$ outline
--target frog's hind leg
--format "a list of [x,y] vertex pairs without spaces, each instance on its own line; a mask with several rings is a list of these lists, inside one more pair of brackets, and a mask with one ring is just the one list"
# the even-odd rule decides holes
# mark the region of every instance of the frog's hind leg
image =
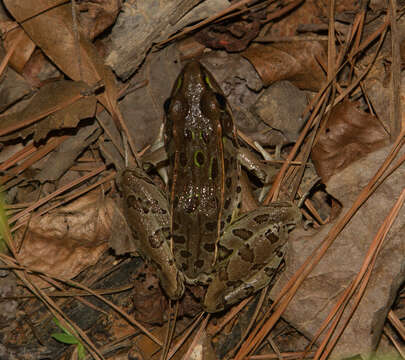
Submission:
[[289,226],[297,223],[301,215],[298,209],[290,203],[283,203],[279,202],[259,208],[241,216],[226,228],[221,238],[218,246],[219,252],[219,257],[212,280],[208,288],[204,303],[205,309],[209,312],[221,311],[226,307],[239,301],[257,291],[270,283],[274,276],[278,272],[285,253]]
[[204,301],[204,307],[207,312],[217,312],[222,310],[229,306],[239,302],[271,283],[275,276],[275,275],[279,273],[282,266],[282,261],[286,246],[286,244],[277,250],[278,255],[258,271],[251,276],[238,280],[227,280],[227,269],[223,268],[219,270],[208,288]]

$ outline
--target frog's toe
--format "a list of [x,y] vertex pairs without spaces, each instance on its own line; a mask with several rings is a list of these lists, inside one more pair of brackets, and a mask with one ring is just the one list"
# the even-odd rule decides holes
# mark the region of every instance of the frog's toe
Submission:
[[176,270],[175,271],[167,274],[165,274],[162,272],[158,272],[159,277],[161,285],[163,289],[166,294],[170,299],[175,300],[179,299],[183,295],[185,288],[184,283],[184,279],[183,275],[180,271]]

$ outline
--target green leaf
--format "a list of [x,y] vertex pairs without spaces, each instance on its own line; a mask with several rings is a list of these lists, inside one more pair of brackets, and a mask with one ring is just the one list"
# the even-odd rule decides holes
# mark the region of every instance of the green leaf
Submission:
[[0,193],[0,253],[7,253],[8,251],[8,247],[5,239],[9,239],[10,242],[11,240],[11,234],[6,213],[5,207],[5,203],[4,198],[2,193]]
[[78,352],[78,356],[79,360],[85,359],[86,355],[86,352],[84,347],[80,342],[77,347]]
[[58,341],[67,344],[80,344],[79,340],[77,338],[70,334],[58,333],[53,333],[51,336]]
[[53,320],[56,325],[66,334],[73,336],[73,335],[68,329],[64,327],[58,319],[54,317]]

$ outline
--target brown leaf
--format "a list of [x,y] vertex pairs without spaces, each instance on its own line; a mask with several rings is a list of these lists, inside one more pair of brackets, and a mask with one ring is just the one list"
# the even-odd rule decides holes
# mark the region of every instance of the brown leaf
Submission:
[[[26,108],[21,111],[7,115],[3,117],[0,126],[0,134],[9,133],[8,129],[20,129],[22,125],[26,126],[20,130],[12,132],[11,134],[0,138],[2,141],[18,137],[25,138],[32,133],[34,133],[34,140],[37,141],[45,137],[51,130],[76,127],[78,123],[81,119],[92,117],[95,113],[96,100],[96,96],[83,96],[82,93],[88,91],[88,87],[83,82],[63,81],[59,81],[44,85],[33,98]],[[43,119],[31,126],[24,125],[33,122],[34,119]],[[75,97],[79,99],[74,101]]]
[[115,104],[117,97],[117,90],[115,86],[113,74],[110,69],[105,66],[103,60],[98,54],[93,44],[84,36],[80,36],[80,29],[78,29],[79,33],[79,40],[77,41],[74,30],[70,3],[58,6],[55,6],[56,2],[52,0],[39,0],[28,2],[24,0],[5,0],[4,2],[8,10],[23,27],[30,37],[55,64],[68,76],[72,79],[77,81],[81,80],[92,86],[101,81],[105,84],[106,93],[99,95],[99,100],[111,111],[115,108]]
[[14,22],[7,21],[1,24],[1,29],[2,33],[5,33],[5,36],[3,44],[6,51],[13,45],[15,41],[18,41],[18,44],[15,49],[14,52],[9,61],[11,67],[21,74],[24,67],[27,62],[30,58],[35,49],[35,44],[18,24]]
[[325,130],[312,150],[312,159],[316,167],[318,173],[322,178],[325,183],[334,174],[339,172],[353,162],[369,153],[374,151],[386,144],[388,140],[387,134],[382,126],[375,116],[366,113],[358,109],[358,103],[346,101],[337,105],[332,111]]
[[159,285],[159,281],[157,277],[155,268],[145,264],[137,273],[135,279],[133,279],[134,289],[132,299],[137,319],[143,322],[151,324],[162,324],[164,320],[164,317],[167,311],[168,303],[166,298],[163,294]]
[[319,64],[319,60],[325,62],[326,55],[323,48],[319,42],[311,41],[302,41],[298,42],[278,43],[275,45],[253,45],[241,54],[248,59],[253,65],[260,76],[264,84],[268,86],[277,81],[284,80],[288,80],[299,88],[314,91],[318,91],[326,79],[324,72]]
[[87,1],[78,3],[77,6],[80,13],[79,21],[88,39],[93,39],[114,23],[119,12],[121,8],[121,0],[100,0],[96,1]]
[[199,31],[195,36],[196,40],[208,47],[216,49],[225,49],[229,52],[239,52],[246,49],[249,44],[258,34],[260,30],[260,23],[257,19],[253,21],[240,21],[229,24],[225,26],[223,25],[213,25]]
[[111,234],[111,224],[114,205],[112,200],[101,197],[100,192],[94,192],[80,198],[67,206],[60,208],[56,211],[38,218],[33,217],[27,230],[22,229],[16,233],[15,240],[20,244],[23,237],[22,246],[18,258],[22,264],[33,269],[44,272],[50,275],[68,279],[72,278],[89,266],[95,264],[103,253],[108,247],[107,241]]

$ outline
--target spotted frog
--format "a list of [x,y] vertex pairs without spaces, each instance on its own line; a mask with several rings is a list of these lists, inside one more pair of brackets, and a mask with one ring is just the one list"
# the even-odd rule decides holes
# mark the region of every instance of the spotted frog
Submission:
[[169,190],[166,195],[140,168],[128,169],[122,172],[121,181],[124,197],[124,210],[140,253],[155,265],[164,292],[172,299],[179,299],[184,292],[184,283],[209,285],[202,305],[209,312],[217,312],[232,304],[236,303],[270,283],[277,271],[284,256],[288,232],[301,218],[300,212],[293,204],[286,202],[273,203],[240,215],[241,203],[241,165],[238,159],[239,146],[230,106],[213,76],[198,61],[190,61],[183,69],[176,80],[170,97],[165,104],[165,145],[169,162]]

